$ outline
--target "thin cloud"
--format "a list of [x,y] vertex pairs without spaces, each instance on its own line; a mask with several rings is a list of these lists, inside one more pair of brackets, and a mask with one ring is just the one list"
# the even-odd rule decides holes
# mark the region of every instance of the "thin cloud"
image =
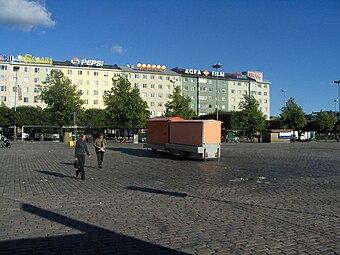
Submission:
[[124,53],[128,51],[122,47],[124,46],[122,46],[118,45],[114,45],[111,47],[111,51],[114,53],[122,54]]
[[9,26],[20,29],[27,32],[38,26],[47,27],[52,27],[57,23],[51,19],[51,14],[42,4],[42,2],[26,0],[0,0],[0,24]]

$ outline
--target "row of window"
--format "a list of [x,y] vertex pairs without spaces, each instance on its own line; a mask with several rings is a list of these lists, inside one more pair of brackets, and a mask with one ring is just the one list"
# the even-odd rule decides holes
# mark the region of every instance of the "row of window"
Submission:
[[[260,95],[267,96],[268,94],[268,92],[256,91],[250,91],[250,94],[253,95]],[[232,89],[231,92],[231,94],[236,94],[236,90],[234,89]],[[242,91],[241,90],[237,90],[237,94],[242,95]],[[248,92],[247,90],[243,90],[243,94],[247,94]]]
[[[260,84],[254,83],[250,83],[250,87],[264,88],[268,88],[268,85],[266,84]],[[232,82],[231,84],[234,86],[241,86],[248,87],[249,85],[249,83],[247,82]]]

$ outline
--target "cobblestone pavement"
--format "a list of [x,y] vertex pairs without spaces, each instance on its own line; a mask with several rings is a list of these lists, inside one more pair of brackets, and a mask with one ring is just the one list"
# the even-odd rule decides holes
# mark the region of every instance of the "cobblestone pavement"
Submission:
[[103,169],[98,169],[93,149],[92,157],[86,159],[86,180],[76,179],[73,167],[73,149],[61,143],[19,143],[13,143],[11,149],[0,148],[0,254],[205,254],[340,254],[340,143],[242,144],[222,144],[222,158],[218,161],[179,160],[164,153],[153,153],[144,149],[141,144],[127,144],[109,143],[109,148],[105,155]]

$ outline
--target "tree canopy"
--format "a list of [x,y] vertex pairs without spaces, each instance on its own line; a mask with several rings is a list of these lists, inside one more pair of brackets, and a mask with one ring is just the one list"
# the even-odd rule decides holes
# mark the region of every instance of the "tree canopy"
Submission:
[[263,130],[265,126],[265,118],[262,113],[259,109],[259,104],[255,98],[256,97],[252,96],[244,95],[243,101],[241,102],[240,103],[239,107],[241,110],[242,115],[241,120],[241,126],[245,129],[252,140],[252,142],[255,135],[255,133]]
[[181,90],[179,86],[176,86],[172,95],[171,94],[169,98],[170,100],[165,105],[166,109],[164,114],[166,115],[164,116],[176,116],[180,117],[184,119],[190,119],[195,116],[195,112],[191,109],[190,105],[191,99],[182,95]]
[[320,111],[317,115],[315,120],[318,127],[320,131],[325,133],[325,138],[327,142],[328,132],[331,131],[334,127],[334,126],[337,121],[335,116],[326,112],[322,111]]
[[27,106],[18,106],[16,112],[16,121],[17,125],[45,125],[49,123],[49,117],[46,111],[44,111],[41,107]]
[[147,110],[148,106],[146,102],[140,97],[139,88],[132,88],[130,83],[126,77],[120,76],[118,80],[113,82],[113,86],[109,92],[104,96],[104,102],[107,108],[108,118],[109,124],[113,127],[118,128],[124,131],[127,130],[137,130],[146,127],[146,119],[149,118],[149,111]]
[[10,126],[13,122],[13,112],[10,108],[6,107],[4,103],[2,102],[0,106],[0,126]]
[[306,119],[305,114],[303,111],[302,107],[298,106],[294,99],[294,98],[291,97],[286,104],[281,115],[281,118],[284,123],[294,130],[298,130],[306,125]]
[[62,71],[56,70],[51,70],[50,74],[47,77],[47,81],[42,83],[45,85],[39,85],[39,97],[43,102],[47,104],[47,109],[55,123],[59,125],[60,127],[65,125],[66,126],[73,124],[73,112],[76,112],[79,117],[83,110],[82,105],[84,104],[84,100],[80,99],[81,93],[76,90],[76,85],[72,85],[70,80],[65,76]]

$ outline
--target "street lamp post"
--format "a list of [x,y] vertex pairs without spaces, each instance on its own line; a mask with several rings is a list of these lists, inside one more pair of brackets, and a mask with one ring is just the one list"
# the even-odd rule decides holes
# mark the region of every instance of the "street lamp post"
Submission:
[[13,139],[15,140],[17,139],[16,122],[16,114],[17,100],[18,84],[17,85],[18,74],[19,66],[14,66],[13,69],[14,72],[16,72],[15,83],[15,92],[14,109],[14,128]]
[[286,105],[286,95],[285,97],[286,90],[285,89],[281,89],[281,91],[283,94],[283,102],[282,113]]
[[[339,79],[338,81],[334,81],[335,84],[338,84],[338,102],[340,102],[340,81]],[[339,115],[340,113],[340,103],[339,104]]]
[[334,114],[335,118],[337,115],[337,105],[338,99],[334,99],[335,106],[334,111],[335,109]]
[[218,121],[219,115],[218,117],[219,103],[219,86],[218,82],[219,84],[218,77],[218,69],[222,67],[223,66],[219,63],[218,63],[214,65],[211,66],[216,69],[216,75],[215,73],[216,77],[216,102],[217,100],[216,107],[216,118]]
[[170,79],[170,81],[173,85],[173,90],[175,87],[175,82],[177,81]]

